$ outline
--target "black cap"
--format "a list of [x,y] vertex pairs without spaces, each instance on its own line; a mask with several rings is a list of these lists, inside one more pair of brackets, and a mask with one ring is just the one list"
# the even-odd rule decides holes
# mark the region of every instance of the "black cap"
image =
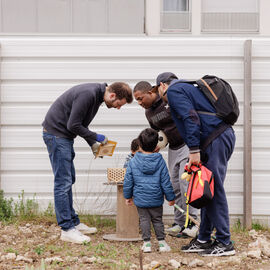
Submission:
[[159,74],[156,79],[156,85],[159,86],[161,82],[163,83],[167,83],[175,79],[179,79],[178,78],[174,73],[170,72],[165,72],[160,74]]

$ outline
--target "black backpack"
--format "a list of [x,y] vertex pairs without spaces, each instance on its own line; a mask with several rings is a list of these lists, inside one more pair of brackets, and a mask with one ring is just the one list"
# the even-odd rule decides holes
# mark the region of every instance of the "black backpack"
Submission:
[[197,84],[199,88],[204,94],[216,110],[217,111],[216,115],[220,118],[226,123],[230,125],[234,125],[238,118],[240,112],[239,109],[239,104],[237,99],[230,85],[224,80],[220,78],[213,75],[205,75],[204,77],[198,80],[194,81],[181,81],[183,82],[193,84]]

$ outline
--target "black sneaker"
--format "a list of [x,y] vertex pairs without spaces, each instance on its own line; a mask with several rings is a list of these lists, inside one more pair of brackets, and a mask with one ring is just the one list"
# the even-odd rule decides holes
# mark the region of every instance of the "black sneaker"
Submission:
[[202,243],[197,240],[197,236],[196,238],[192,239],[190,243],[187,245],[181,247],[181,251],[188,253],[193,253],[200,252],[204,251],[208,249],[212,246],[212,241],[210,240],[205,243]]
[[232,242],[229,243],[231,244],[226,245],[222,243],[217,240],[215,240],[210,248],[207,249],[199,253],[202,256],[228,256],[235,255],[235,250]]

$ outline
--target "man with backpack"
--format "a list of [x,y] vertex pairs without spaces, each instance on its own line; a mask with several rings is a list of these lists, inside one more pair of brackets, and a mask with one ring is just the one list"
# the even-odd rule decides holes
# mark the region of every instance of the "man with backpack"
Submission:
[[[204,93],[196,85],[179,80],[174,79],[175,75],[169,71],[158,75],[156,82],[156,88],[162,98],[167,100],[170,107],[172,117],[182,137],[189,148],[189,158],[188,167],[199,164],[201,162],[214,173],[214,198],[206,207],[201,208],[201,223],[198,237],[194,238],[189,244],[180,248],[184,252],[198,252],[204,256],[228,256],[236,254],[230,238],[229,217],[227,201],[225,191],[223,186],[226,174],[228,162],[234,149],[235,141],[235,135],[231,125],[228,124],[217,115],[217,110],[211,103]],[[216,240],[211,242],[211,234],[214,228],[216,229]]]

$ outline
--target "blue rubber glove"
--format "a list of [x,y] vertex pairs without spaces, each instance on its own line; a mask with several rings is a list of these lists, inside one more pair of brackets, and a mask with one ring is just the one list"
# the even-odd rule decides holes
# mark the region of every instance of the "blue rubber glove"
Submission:
[[108,142],[108,138],[105,136],[101,134],[97,134],[96,137],[96,141],[100,142],[103,146],[104,145]]

